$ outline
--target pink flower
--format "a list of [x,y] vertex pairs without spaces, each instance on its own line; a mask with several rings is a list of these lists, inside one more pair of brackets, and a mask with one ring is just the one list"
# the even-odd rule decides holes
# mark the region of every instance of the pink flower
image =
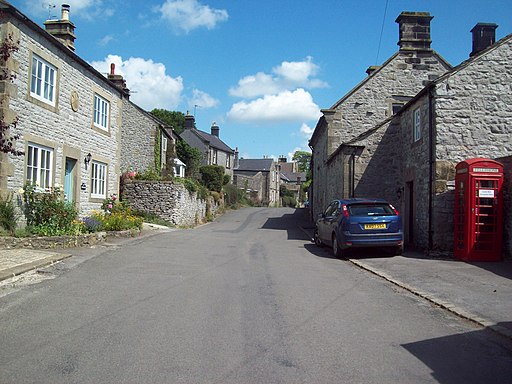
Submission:
[[113,205],[112,204],[108,204],[108,209],[112,209]]

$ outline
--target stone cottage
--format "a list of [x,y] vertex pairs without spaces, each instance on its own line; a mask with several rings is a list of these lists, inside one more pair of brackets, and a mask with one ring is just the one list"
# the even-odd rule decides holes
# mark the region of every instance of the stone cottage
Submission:
[[239,189],[243,189],[252,199],[255,203],[264,205],[275,206],[279,204],[279,194],[280,182],[279,169],[277,164],[272,158],[256,159],[242,159],[238,160],[238,166],[234,171],[234,175],[233,182]]
[[12,44],[14,48],[8,58],[1,62],[3,76],[1,90],[2,119],[4,124],[16,123],[15,127],[11,125],[11,134],[21,134],[21,138],[16,142],[16,149],[24,152],[24,156],[17,156],[2,154],[0,160],[0,189],[5,193],[18,191],[27,182],[33,182],[44,189],[62,185],[68,200],[74,201],[83,213],[99,208],[104,198],[113,193],[117,193],[119,188],[120,158],[119,142],[121,133],[123,91],[119,89],[74,52],[75,26],[69,19],[69,6],[63,4],[61,20],[50,20],[45,23],[46,30],[37,25],[7,2],[0,1],[0,32],[2,44]]
[[215,123],[212,124],[210,133],[204,132],[196,128],[195,123],[195,118],[187,112],[185,119],[184,131],[179,136],[190,146],[199,150],[203,155],[203,165],[218,165],[224,167],[225,173],[233,179],[233,171],[235,159],[235,151],[220,139],[220,127]]
[[[330,108],[322,110],[323,116],[319,119],[309,143],[312,150],[312,184],[309,195],[313,218],[322,211],[333,198],[370,196],[385,197],[397,203],[396,191],[399,186],[397,176],[400,172],[400,162],[396,159],[401,150],[392,136],[399,134],[391,123],[392,117],[397,111],[417,94],[425,85],[452,68],[442,57],[431,48],[430,23],[433,17],[428,12],[402,12],[395,21],[399,24],[399,50],[379,67],[370,67],[367,71],[368,76]],[[382,175],[387,175],[376,191],[373,178]],[[379,124],[383,124],[375,135],[368,135],[368,131]],[[382,142],[382,132],[387,132],[386,142]],[[377,168],[373,167],[367,168],[374,164],[378,164]]]

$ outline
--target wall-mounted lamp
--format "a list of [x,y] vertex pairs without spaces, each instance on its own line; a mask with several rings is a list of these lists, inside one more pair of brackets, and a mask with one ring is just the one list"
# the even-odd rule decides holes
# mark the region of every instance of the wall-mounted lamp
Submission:
[[404,187],[398,187],[396,191],[397,196],[398,200],[400,200],[404,191]]
[[85,168],[87,171],[88,167],[88,166],[92,158],[92,157],[91,153],[88,153],[84,159]]

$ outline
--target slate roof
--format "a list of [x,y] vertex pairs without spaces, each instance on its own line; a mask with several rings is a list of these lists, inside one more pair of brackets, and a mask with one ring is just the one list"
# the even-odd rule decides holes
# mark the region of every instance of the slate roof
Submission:
[[192,134],[198,137],[203,143],[207,144],[213,148],[232,154],[234,153],[234,150],[224,143],[220,138],[216,136],[199,130],[195,128],[190,128],[182,132],[181,136],[185,138],[187,135]]
[[238,168],[235,170],[242,171],[270,171],[272,165],[274,161],[273,159],[240,159]]
[[281,176],[282,179],[286,181],[291,183],[295,183],[297,182],[297,178],[300,177],[300,180],[302,183],[306,181],[306,176],[305,172],[280,172]]

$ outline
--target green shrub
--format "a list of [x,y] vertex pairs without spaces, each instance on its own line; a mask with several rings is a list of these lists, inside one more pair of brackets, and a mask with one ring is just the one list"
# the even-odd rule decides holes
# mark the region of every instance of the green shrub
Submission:
[[17,222],[18,216],[16,211],[16,207],[12,199],[12,195],[10,195],[4,198],[0,197],[0,227],[9,233],[9,234],[14,235],[17,226]]
[[206,165],[208,166],[203,166],[199,169],[201,176],[201,183],[208,189],[212,191],[220,192],[222,189],[224,178],[224,169],[222,166],[214,165]]
[[81,224],[77,221],[78,211],[73,203],[64,201],[64,195],[62,189],[58,186],[44,190],[30,183],[25,186],[23,193],[23,199],[24,211],[28,227],[31,232],[38,235],[47,236],[70,234],[74,234],[81,229]]
[[282,199],[282,203],[284,207],[296,207],[297,203],[296,199],[294,197],[288,196],[284,196]]
[[156,169],[152,169],[150,168],[142,172],[137,172],[134,177],[135,180],[143,180],[154,181],[158,181],[162,180],[161,174]]

